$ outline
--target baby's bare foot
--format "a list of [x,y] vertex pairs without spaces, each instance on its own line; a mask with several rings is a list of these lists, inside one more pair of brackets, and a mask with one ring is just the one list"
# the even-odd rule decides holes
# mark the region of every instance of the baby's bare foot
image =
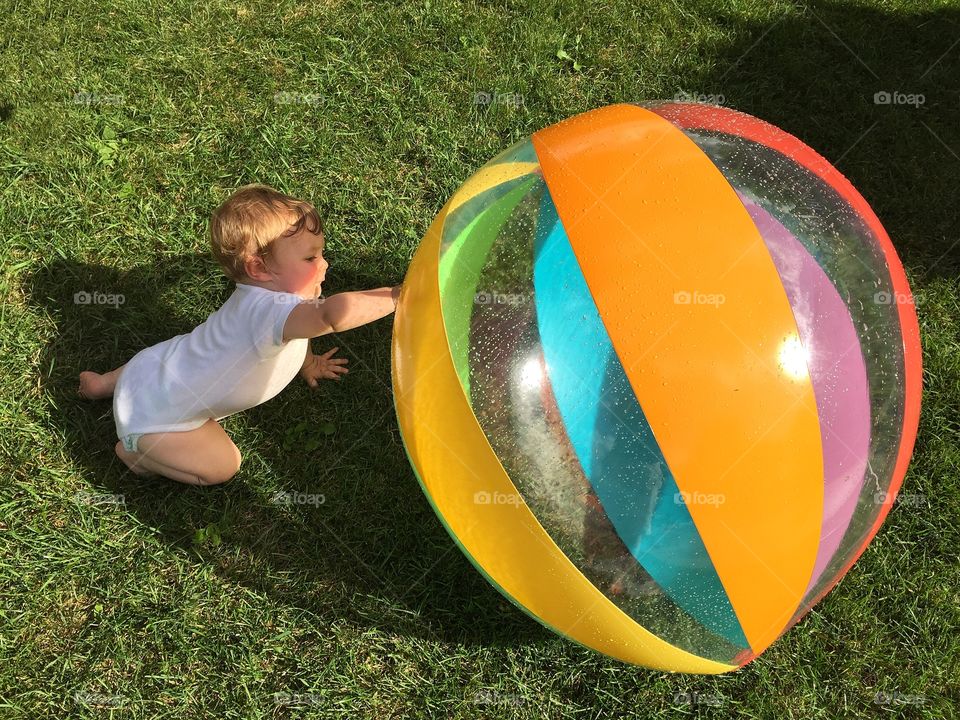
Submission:
[[111,382],[111,378],[107,375],[103,375],[90,371],[82,371],[79,376],[79,383],[78,394],[87,399],[101,399],[112,396],[114,391],[115,381]]

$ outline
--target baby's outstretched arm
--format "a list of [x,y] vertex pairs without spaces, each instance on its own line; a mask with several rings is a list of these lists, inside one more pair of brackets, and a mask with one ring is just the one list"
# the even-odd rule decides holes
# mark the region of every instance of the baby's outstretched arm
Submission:
[[296,306],[290,313],[284,325],[283,341],[300,338],[312,338],[334,332],[343,332],[382,318],[395,310],[401,287],[397,285],[392,287],[383,287],[375,289],[340,293],[320,301],[305,301]]

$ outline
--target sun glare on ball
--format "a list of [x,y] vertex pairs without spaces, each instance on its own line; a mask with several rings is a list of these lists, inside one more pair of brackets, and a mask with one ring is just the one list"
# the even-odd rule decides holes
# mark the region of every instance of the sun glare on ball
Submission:
[[781,343],[778,353],[778,365],[787,376],[796,380],[802,380],[808,376],[807,359],[807,353],[800,340],[796,335],[791,335]]

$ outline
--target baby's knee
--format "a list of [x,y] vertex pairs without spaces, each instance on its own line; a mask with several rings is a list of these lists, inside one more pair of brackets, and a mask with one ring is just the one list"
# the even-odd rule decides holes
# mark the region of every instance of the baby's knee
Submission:
[[228,476],[223,474],[209,474],[202,476],[197,475],[197,484],[201,486],[215,486],[225,484],[232,480],[236,473]]
[[219,485],[228,482],[234,478],[238,471],[242,462],[242,457],[238,450],[233,446],[232,451],[228,457],[224,458],[223,462],[216,467],[211,469],[202,476],[198,476],[199,484],[208,486],[213,485]]

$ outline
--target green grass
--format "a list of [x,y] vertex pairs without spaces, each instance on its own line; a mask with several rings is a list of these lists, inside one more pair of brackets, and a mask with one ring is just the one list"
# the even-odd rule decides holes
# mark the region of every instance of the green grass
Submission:
[[[722,718],[955,717],[960,672],[958,547],[960,375],[957,182],[960,163],[960,11],[956,2],[728,2],[473,3],[109,2],[42,3],[5,0],[0,41],[0,281],[2,285],[2,437],[0,447],[0,717],[577,717],[715,717]],[[923,336],[924,405],[916,451],[901,492],[921,502],[898,503],[871,546],[837,589],[769,651],[738,673],[706,678],[665,674],[618,664],[554,636],[503,599],[457,550],[421,492],[403,450],[390,393],[390,319],[313,343],[319,351],[339,344],[351,374],[312,393],[299,378],[274,400],[223,422],[246,459],[236,480],[220,489],[198,489],[131,476],[112,453],[116,439],[108,402],[82,403],[74,394],[79,370],[114,368],[143,347],[190,330],[223,302],[230,288],[206,249],[205,222],[232,187],[257,180],[315,202],[327,221],[329,292],[399,283],[420,237],[445,200],[480,165],[525,135],[568,116],[609,103],[669,98],[680,92],[722,95],[726,104],[776,123],[833,160],[872,204],[894,240],[915,291]],[[120,309],[73,304],[79,290],[123,293]],[[874,92],[924,93],[922,107],[874,105]],[[323,494],[324,504],[283,506],[271,501],[276,491]],[[480,91],[520,94],[523,103],[474,104]],[[122,496],[123,505],[84,504],[88,493]],[[877,692],[917,701],[877,705]],[[682,692],[699,693],[700,703],[680,703]],[[73,101],[78,91],[94,94],[90,104]]]

